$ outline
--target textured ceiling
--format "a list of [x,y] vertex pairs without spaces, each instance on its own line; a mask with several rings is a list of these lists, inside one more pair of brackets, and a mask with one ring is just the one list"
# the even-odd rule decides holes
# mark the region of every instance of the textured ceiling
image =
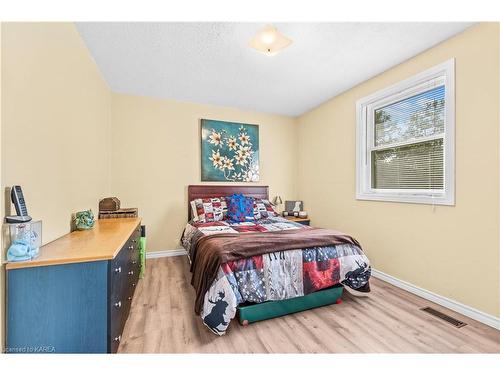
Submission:
[[470,23],[280,23],[274,24],[282,33],[293,40],[293,45],[275,56],[266,56],[248,47],[248,40],[266,24],[254,23],[97,23],[76,23],[78,29],[111,89],[116,92],[218,105],[292,116],[297,116],[338,94],[380,73],[469,27]]

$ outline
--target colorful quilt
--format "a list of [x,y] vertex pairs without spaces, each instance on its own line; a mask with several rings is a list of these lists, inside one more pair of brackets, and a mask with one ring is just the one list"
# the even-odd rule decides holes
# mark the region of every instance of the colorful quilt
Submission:
[[[228,262],[221,265],[216,279],[205,296],[201,317],[205,325],[218,335],[223,335],[236,313],[237,305],[246,302],[259,303],[269,301],[282,300],[302,296],[340,283],[354,289],[360,289],[368,283],[371,271],[369,261],[360,248],[350,244],[338,245],[274,252]],[[303,225],[278,217],[270,217],[265,219],[250,222],[230,223],[223,221],[204,223],[188,223],[183,234],[182,243],[191,259],[193,245],[199,237],[221,233],[232,233],[256,231],[260,232],[277,231],[301,228]]]

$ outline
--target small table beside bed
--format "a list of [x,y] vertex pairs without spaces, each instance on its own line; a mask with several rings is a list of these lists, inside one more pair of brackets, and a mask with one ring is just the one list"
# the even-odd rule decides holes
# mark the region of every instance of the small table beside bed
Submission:
[[[334,230],[309,227],[282,217],[274,211],[269,201],[268,186],[189,185],[188,190],[188,222],[182,236],[181,242],[187,251],[191,266],[192,278],[191,282],[196,291],[195,312],[200,315],[205,325],[216,334],[223,335],[236,314],[240,323],[245,324],[340,302],[344,286],[363,292],[369,292],[370,265],[359,244],[353,237]],[[253,204],[253,214],[242,221],[228,220],[226,199],[235,195],[242,195]]]

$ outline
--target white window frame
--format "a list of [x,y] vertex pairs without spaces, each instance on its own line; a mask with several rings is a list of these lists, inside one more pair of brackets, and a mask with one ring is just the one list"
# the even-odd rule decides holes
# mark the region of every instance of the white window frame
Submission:
[[[357,118],[356,141],[356,200],[368,200],[445,205],[455,205],[455,60],[454,58],[380,91],[374,93],[357,101],[356,106]],[[439,138],[443,138],[444,148],[444,189],[440,190],[424,189],[376,189],[371,187],[372,176],[371,171],[371,150],[386,149],[389,145],[374,146],[374,127],[373,118],[374,110],[425,91],[444,83],[445,87],[445,112],[444,135],[426,137],[398,143],[392,143],[389,147],[400,146]]]

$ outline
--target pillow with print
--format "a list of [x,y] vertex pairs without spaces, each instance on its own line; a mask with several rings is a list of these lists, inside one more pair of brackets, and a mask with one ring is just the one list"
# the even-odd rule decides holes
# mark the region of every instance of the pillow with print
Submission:
[[270,201],[269,200],[261,199],[255,199],[254,204],[254,216],[256,220],[263,219],[270,217],[275,217],[280,215],[274,210],[274,209]]
[[254,200],[252,197],[248,197],[241,194],[233,194],[233,195],[226,197],[227,209],[227,217],[228,221],[235,222],[239,222],[254,221],[253,206],[254,208]]
[[196,199],[190,202],[191,206],[192,216],[193,221],[202,223],[206,222],[210,222],[226,220],[227,210],[226,200],[222,197],[220,198],[202,198]]

